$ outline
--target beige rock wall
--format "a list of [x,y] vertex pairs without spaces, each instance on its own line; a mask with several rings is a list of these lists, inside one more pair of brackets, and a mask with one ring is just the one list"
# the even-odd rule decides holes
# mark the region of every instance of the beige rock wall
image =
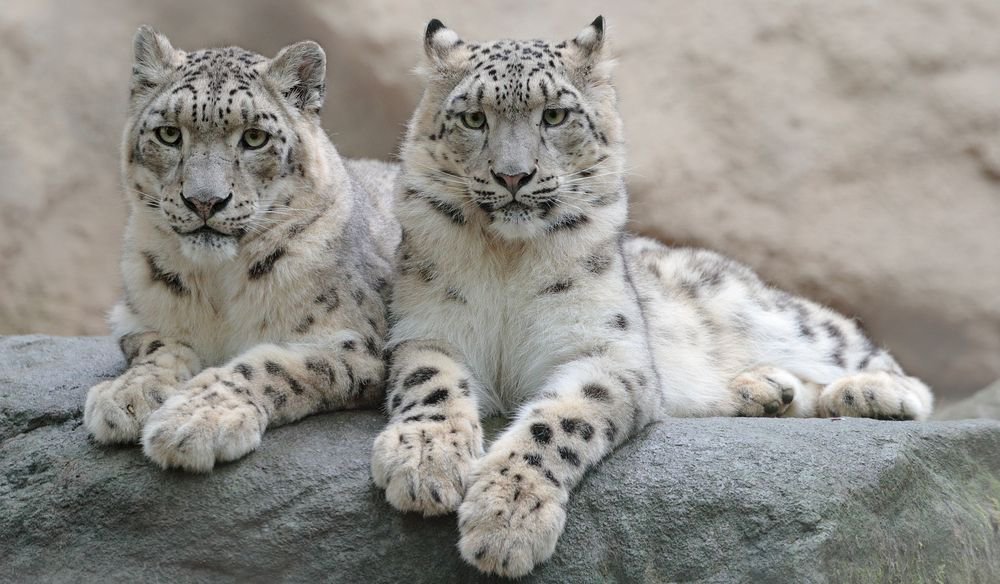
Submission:
[[132,32],[141,23],[154,24],[182,48],[235,43],[266,53],[306,36],[323,43],[329,57],[329,90],[324,123],[345,155],[389,157],[421,89],[411,70],[420,57],[424,22],[436,16],[468,38],[482,40],[500,36],[568,38],[600,12],[606,16],[620,62],[617,77],[631,152],[631,182],[635,229],[673,241],[715,248],[756,266],[766,278],[855,315],[912,370],[936,386],[945,397],[967,394],[1000,376],[1000,33],[1000,4],[994,0],[810,1],[725,0],[621,2],[495,2],[193,1],[155,2],[6,0],[0,16],[0,333],[38,332],[76,334],[104,332],[103,314],[117,295],[116,261],[124,208],[117,180],[117,141],[124,114]]

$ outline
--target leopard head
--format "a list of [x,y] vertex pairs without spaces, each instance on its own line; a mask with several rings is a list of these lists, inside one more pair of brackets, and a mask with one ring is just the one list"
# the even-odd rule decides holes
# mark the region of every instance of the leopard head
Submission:
[[243,241],[281,222],[295,193],[308,187],[309,142],[302,135],[319,128],[319,114],[324,98],[325,54],[320,46],[308,40],[284,48],[272,59],[235,47],[187,52],[175,49],[165,36],[148,27],[141,27],[135,36],[129,119],[123,136],[123,181],[134,211],[162,231],[177,237],[182,253],[195,262],[220,261],[234,256]]

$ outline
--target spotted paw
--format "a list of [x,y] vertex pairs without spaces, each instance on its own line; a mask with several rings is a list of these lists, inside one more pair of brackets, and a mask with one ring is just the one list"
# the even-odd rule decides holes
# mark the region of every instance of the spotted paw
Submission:
[[372,473],[375,484],[386,490],[386,499],[398,510],[418,512],[426,516],[441,515],[455,511],[462,502],[472,465],[482,454],[482,433],[478,423],[462,416],[438,421],[402,421],[391,424],[376,438],[372,456]]
[[247,390],[218,379],[205,385],[198,382],[204,378],[204,373],[190,381],[188,391],[171,398],[148,419],[142,438],[144,454],[163,468],[178,468],[194,472],[208,472],[219,462],[235,460],[254,450],[259,446],[267,421],[265,410],[257,404]]
[[135,443],[139,440],[143,426],[150,414],[175,392],[178,381],[173,371],[151,363],[138,365],[126,371],[118,378],[98,384],[89,390],[84,410],[84,425],[96,441],[103,443]]
[[732,379],[729,383],[733,396],[737,416],[761,417],[766,416],[780,416],[787,411],[802,388],[802,382],[789,372],[775,367],[761,366],[744,372]]
[[530,572],[534,567],[551,557],[565,525],[566,514],[564,508],[568,495],[551,473],[547,474],[520,455],[515,453],[484,459],[474,473],[475,479],[459,509],[460,553],[465,560],[483,572],[508,577],[520,577]]
[[868,372],[851,375],[835,381],[824,388],[820,394],[819,403],[820,412],[826,416],[864,417],[888,420],[922,420],[929,416],[931,408],[931,398],[929,390],[917,379],[884,372]]

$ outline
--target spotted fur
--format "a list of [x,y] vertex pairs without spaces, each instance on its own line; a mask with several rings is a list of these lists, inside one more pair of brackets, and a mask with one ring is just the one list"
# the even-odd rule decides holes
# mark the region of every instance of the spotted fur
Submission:
[[[323,100],[325,56],[317,44],[308,41],[285,48],[273,60],[235,47],[188,52],[174,49],[165,37],[144,26],[136,35],[130,115],[124,132],[123,179],[131,209],[122,254],[124,300],[112,310],[111,324],[130,366],[123,376],[90,389],[85,408],[85,425],[99,443],[133,443],[141,439],[146,454],[159,465],[206,472],[218,462],[237,458],[256,448],[266,427],[286,423],[318,411],[369,406],[381,399],[384,367],[382,353],[387,324],[384,306],[400,231],[391,214],[391,188],[397,169],[387,164],[361,161],[343,162],[321,128],[318,115]],[[250,130],[266,132],[268,139],[258,148],[246,141]]]
[[[398,212],[403,229],[402,267],[391,304],[393,353],[387,402],[390,424],[374,443],[373,476],[393,506],[432,515],[458,510],[461,556],[484,572],[521,576],[552,555],[564,525],[569,493],[591,467],[650,422],[670,416],[848,415],[921,420],[931,411],[931,393],[919,380],[905,375],[887,352],[869,340],[855,322],[818,305],[767,286],[747,267],[709,251],[672,248],[624,233],[627,212],[622,128],[604,46],[604,22],[600,17],[573,40],[559,43],[511,41],[467,44],[435,20],[426,31],[426,89],[405,140]],[[513,414],[513,421],[483,455],[479,415]]]

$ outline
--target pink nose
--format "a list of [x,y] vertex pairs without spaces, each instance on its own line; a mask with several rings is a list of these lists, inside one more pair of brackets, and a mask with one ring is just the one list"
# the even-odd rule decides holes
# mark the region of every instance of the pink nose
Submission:
[[491,171],[495,181],[502,186],[504,186],[513,196],[522,187],[529,182],[534,173],[521,173],[510,175],[493,172]]
[[232,192],[225,198],[208,195],[186,197],[183,192],[180,195],[183,203],[189,209],[194,212],[205,221],[227,206],[232,199]]

